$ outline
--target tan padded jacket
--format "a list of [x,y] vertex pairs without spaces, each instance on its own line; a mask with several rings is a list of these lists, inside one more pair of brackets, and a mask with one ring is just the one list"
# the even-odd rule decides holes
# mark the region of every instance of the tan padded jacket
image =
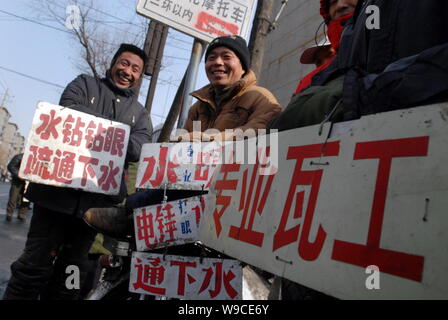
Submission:
[[200,121],[201,125],[201,132],[212,128],[221,131],[238,128],[244,131],[248,129],[265,129],[269,121],[273,119],[282,110],[277,100],[270,91],[262,87],[256,86],[256,76],[250,69],[242,79],[236,82],[227,92],[220,107],[215,105],[213,87],[208,85],[190,94],[199,100],[189,109],[188,118],[184,127],[189,132],[193,132],[193,121]]

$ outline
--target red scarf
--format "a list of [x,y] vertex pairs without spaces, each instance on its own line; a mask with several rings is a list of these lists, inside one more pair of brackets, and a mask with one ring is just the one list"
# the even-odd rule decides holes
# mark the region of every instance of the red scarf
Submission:
[[338,51],[339,46],[342,33],[343,30],[347,21],[348,20],[353,16],[353,12],[340,17],[339,18],[335,20],[331,20],[328,25],[328,29],[327,31],[328,37],[334,50]]
[[[328,25],[327,34],[331,44],[332,48],[337,52],[339,47],[342,32],[345,26],[346,21],[350,19],[354,15],[352,13],[342,16],[335,20],[331,20]],[[314,75],[328,67],[334,59],[336,57],[332,57],[322,65],[318,67],[308,74],[302,78],[297,87],[295,93],[296,94],[300,93],[304,89],[308,87],[311,83]]]

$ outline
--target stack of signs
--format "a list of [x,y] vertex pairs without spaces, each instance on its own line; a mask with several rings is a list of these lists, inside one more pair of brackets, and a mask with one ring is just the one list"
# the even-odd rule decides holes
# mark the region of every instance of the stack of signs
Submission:
[[34,117],[31,130],[28,137],[19,174],[21,178],[32,182],[60,187],[80,189],[91,192],[115,195],[119,192],[128,142],[130,133],[130,129],[128,125],[100,118],[68,108],[39,101]]
[[[170,298],[193,299],[241,299],[242,271],[240,264],[236,260],[203,258],[171,255],[164,258],[160,255],[143,252],[147,251],[198,242],[199,227],[205,206],[205,197],[191,197],[135,209],[134,214],[135,235],[137,252],[133,254],[131,265],[131,278],[129,290],[136,293],[166,296]],[[136,182],[136,188],[191,190],[206,190],[211,182],[214,169],[219,162],[220,148],[216,143],[203,144],[199,143],[178,143],[174,144],[145,144],[142,150]]]

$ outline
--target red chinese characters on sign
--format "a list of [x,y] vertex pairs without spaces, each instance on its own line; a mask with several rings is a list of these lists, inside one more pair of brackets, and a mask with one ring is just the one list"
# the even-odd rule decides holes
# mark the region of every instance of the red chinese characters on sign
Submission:
[[230,265],[223,262],[227,260],[207,259],[200,261],[197,257],[164,256],[156,254],[150,254],[145,258],[145,254],[139,253],[133,253],[138,255],[133,258],[133,267],[132,274],[136,269],[136,276],[131,276],[131,287],[135,290],[142,290],[136,292],[153,294],[164,295],[171,297],[188,298],[201,298],[206,299],[227,298],[234,299],[238,297],[240,288],[236,285],[237,277],[241,275]]
[[169,266],[178,266],[179,271],[178,272],[178,277],[177,294],[183,296],[181,295],[185,295],[185,280],[186,276],[188,279],[188,283],[191,284],[195,282],[196,282],[196,280],[193,276],[189,275],[186,271],[187,267],[194,268],[198,267],[196,262],[178,261],[171,261]]
[[[83,163],[83,176],[81,180],[81,186],[85,186],[88,179],[96,179],[97,177],[95,169],[99,163],[99,159],[80,155],[77,158],[75,153],[61,150],[59,149],[53,150],[48,147],[40,147],[32,144],[29,148],[30,153],[25,161],[25,168],[23,172],[26,175],[33,175],[47,181],[52,181],[67,184],[72,184],[76,161]],[[111,187],[115,189],[119,187],[120,177],[118,178],[119,168],[114,166],[114,161],[110,160],[108,166],[101,166],[100,169],[103,174],[98,181],[98,185],[105,191],[109,190]]]
[[217,262],[213,265],[215,265],[215,270],[211,267],[206,269],[202,269],[206,274],[200,289],[199,292],[200,293],[210,287],[210,283],[213,275],[215,279],[214,289],[209,289],[209,293],[211,298],[215,298],[221,292],[222,288],[222,284],[224,284],[225,292],[226,290],[228,296],[233,299],[237,296],[238,292],[232,287],[230,282],[235,278],[235,274],[231,270],[225,273],[223,270],[222,262]]
[[142,264],[142,260],[137,258],[137,264],[134,264],[138,271],[137,280],[133,285],[134,289],[142,289],[149,293],[160,295],[164,295],[167,289],[158,287],[165,279],[165,268],[160,265],[162,259],[158,258],[152,258],[150,264]]
[[113,190],[118,188],[118,182],[121,180],[117,176],[120,170],[119,167],[114,167],[114,163],[111,159],[108,164],[108,166],[104,165],[100,167],[102,174],[101,178],[98,180],[98,184],[100,185],[102,190],[108,191],[112,185]]
[[[306,171],[301,169],[305,159],[312,158],[335,156],[339,155],[339,142],[332,142],[324,144],[317,144],[305,146],[295,146],[288,149],[287,160],[295,159],[296,163],[292,177],[286,201],[278,228],[274,236],[273,243],[273,251],[291,243],[296,242],[299,239],[298,249],[299,256],[305,260],[310,261],[317,259],[324,243],[326,236],[326,232],[320,224],[319,226],[316,238],[314,242],[309,242],[309,235],[312,224],[321,181],[323,173],[323,169]],[[305,201],[305,191],[296,192],[297,186],[310,186],[311,190],[306,208],[303,225],[303,229],[299,238],[300,223],[286,231],[287,223],[290,217],[293,201],[295,198],[296,202],[292,218],[297,219],[302,218]],[[322,165],[320,162],[315,165]]]
[[370,222],[367,238],[367,244],[358,244],[339,240],[335,240],[331,259],[363,267],[371,265],[376,265],[383,272],[420,282],[422,281],[424,257],[380,248],[380,243],[387,193],[388,184],[391,170],[392,159],[399,157],[422,157],[427,156],[428,152],[429,137],[420,137],[368,142],[357,143],[353,160],[368,159],[378,159],[378,169],[371,213]]
[[[42,122],[37,128],[35,132],[42,140],[57,139],[62,132],[62,143],[65,144],[78,147],[83,146],[90,150],[97,152],[108,152],[112,155],[117,155],[121,157],[125,152],[124,148],[126,140],[126,130],[112,126],[104,127],[102,123],[95,123],[95,121],[90,121],[86,127],[86,122],[82,121],[82,117],[69,114],[65,117],[65,121],[62,117],[56,117],[56,110],[50,110],[49,113],[42,113],[39,118]],[[62,127],[60,131],[57,127],[62,121]]]
[[231,196],[223,195],[223,191],[228,190],[237,190],[238,179],[228,179],[228,174],[232,172],[239,172],[240,168],[240,164],[222,164],[219,172],[224,174],[223,175],[222,179],[216,181],[215,186],[215,190],[217,190],[216,203],[216,207],[213,212],[213,216],[217,238],[221,233],[222,229],[221,218],[230,204]]
[[235,35],[239,33],[239,29],[238,25],[227,22],[220,19],[205,12],[201,12],[198,14],[197,21],[195,27],[199,30],[218,36],[222,36]]
[[73,146],[79,146],[81,145],[82,137],[83,132],[79,129],[84,128],[85,124],[79,116],[76,120],[76,123],[74,127],[73,126],[75,119],[72,115],[69,115],[64,122],[63,127],[64,128],[62,132],[63,134],[63,143],[66,143]]
[[176,225],[175,214],[171,212],[173,206],[170,204],[163,205],[165,206],[160,205],[156,207],[156,212],[148,212],[146,208],[143,208],[140,215],[136,216],[137,240],[143,240],[148,248],[152,248],[157,244],[163,242],[171,242],[176,241],[175,235],[174,233],[177,229]]
[[192,209],[195,213],[195,219],[197,227],[199,227],[199,225],[201,217],[201,213],[205,211],[205,202],[204,197],[200,197],[200,208],[199,205],[198,205],[192,208]]
[[100,160],[92,157],[83,156],[79,156],[79,161],[84,164],[83,169],[82,179],[81,182],[81,186],[85,186],[87,182],[88,179],[96,179],[96,173],[93,166],[97,166]]
[[[242,189],[239,206],[239,211],[243,211],[243,215],[240,226],[230,226],[229,237],[261,247],[263,245],[264,233],[253,230],[253,226],[256,214],[261,215],[264,209],[265,204],[275,176],[274,174],[267,176],[258,174],[260,169],[258,164],[254,164],[249,184],[248,183],[248,169],[244,170],[242,181]],[[266,156],[269,156],[269,146],[266,150]],[[253,190],[256,193],[253,195]],[[263,182],[267,180],[265,184]],[[250,212],[250,217],[249,214],[249,208]],[[255,186],[255,181],[257,182]]]
[[202,181],[206,182],[205,188],[209,188],[212,182],[211,178],[213,170],[216,166],[219,161],[220,154],[224,148],[220,147],[215,149],[211,152],[199,152],[197,156],[197,162],[196,169],[194,173],[194,179],[197,181]]
[[[180,165],[174,161],[167,161],[169,147],[160,147],[159,159],[157,161],[154,156],[143,158],[143,162],[148,162],[146,167],[141,181],[139,185],[142,186],[149,181],[152,187],[157,187],[161,185],[164,179],[166,170],[168,182],[174,183],[177,181],[176,172],[173,170]],[[155,178],[151,180],[152,175],[155,172],[156,162],[158,165],[156,172]]]
[[66,184],[70,184],[72,179],[75,162],[75,153],[65,151],[63,152],[58,149],[55,152],[47,147],[39,147],[35,145],[31,145],[29,149],[31,153],[26,160],[26,165],[24,170],[24,174],[33,174],[45,180],[52,180],[57,182],[61,182]]
[[40,120],[42,120],[42,124],[36,129],[36,134],[39,135],[42,140],[48,140],[51,136],[55,139],[57,139],[59,135],[56,126],[62,121],[62,117],[55,117],[56,113],[56,111],[55,110],[51,110],[49,114],[44,113],[40,115]]

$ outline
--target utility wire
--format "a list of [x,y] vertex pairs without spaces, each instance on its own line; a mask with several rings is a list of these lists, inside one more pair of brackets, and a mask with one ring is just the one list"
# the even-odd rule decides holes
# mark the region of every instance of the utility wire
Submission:
[[[56,27],[46,24],[42,23],[32,19],[14,14],[0,9],[0,12],[28,22],[34,23],[43,26],[72,35],[73,33],[69,31]],[[167,43],[167,46],[174,47],[174,48],[186,51],[191,51],[188,49],[180,47]],[[129,33],[138,36],[138,34],[127,31],[124,30],[116,27],[112,27],[115,29],[124,33]],[[112,45],[117,45],[117,44],[109,42],[103,40],[99,40],[92,38],[92,40],[97,41],[101,41],[107,44]],[[93,20],[90,21],[94,21],[99,23],[103,23],[105,21],[91,19]],[[183,58],[172,57],[170,58],[182,60],[188,60]],[[175,39],[176,40],[180,41],[181,40]]]
[[13,70],[0,66],[0,69],[11,72],[33,80],[50,85],[63,89],[66,87],[61,86],[61,85],[44,80],[39,78],[35,77],[19,72]]
[[1,12],[8,15],[13,16],[20,19],[30,22],[34,23],[50,28],[66,33],[71,34],[69,31],[62,29],[49,25],[33,20],[25,17],[16,15],[14,14],[0,9],[0,13]]

